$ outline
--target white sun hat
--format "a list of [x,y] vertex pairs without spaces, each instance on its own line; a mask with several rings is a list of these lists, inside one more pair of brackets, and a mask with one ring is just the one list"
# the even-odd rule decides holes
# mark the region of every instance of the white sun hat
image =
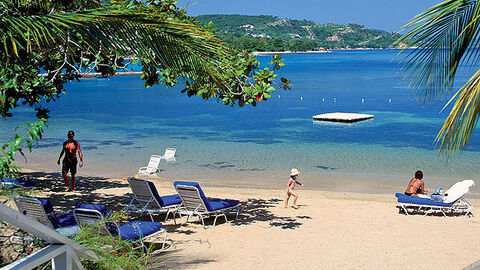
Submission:
[[294,169],[291,169],[290,174],[290,176],[295,176],[299,174],[299,172],[296,168],[292,168]]

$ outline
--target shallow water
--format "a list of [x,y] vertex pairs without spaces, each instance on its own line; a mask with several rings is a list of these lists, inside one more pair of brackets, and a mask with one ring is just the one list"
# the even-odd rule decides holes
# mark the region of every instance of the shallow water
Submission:
[[[85,167],[79,170],[80,174],[121,177],[132,175],[142,166],[146,165],[151,154],[162,154],[167,147],[177,148],[176,163],[161,163],[161,177],[187,179],[208,179],[229,181],[284,184],[292,167],[298,168],[301,172],[300,178],[310,186],[332,189],[350,190],[389,187],[397,188],[406,185],[417,169],[424,170],[426,187],[439,186],[447,187],[460,179],[476,179],[480,172],[477,164],[480,148],[479,136],[475,136],[466,150],[448,162],[439,157],[434,145],[434,139],[449,111],[440,112],[446,100],[433,105],[425,105],[418,102],[401,77],[395,51],[335,51],[328,54],[284,54],[286,66],[279,74],[293,81],[293,91],[277,90],[268,102],[262,102],[256,107],[230,107],[180,93],[181,87],[166,89],[159,87],[145,89],[143,81],[136,77],[119,77],[107,79],[87,79],[67,84],[67,95],[49,105],[52,117],[39,149],[28,155],[28,167],[60,170],[55,163],[68,130],[73,129],[85,155]],[[375,114],[375,119],[349,124],[317,122],[312,121],[312,115],[337,111]],[[10,138],[14,127],[31,119],[33,114],[27,109],[14,110],[15,117],[1,122],[0,142]],[[462,70],[457,78],[460,83],[467,78],[467,70]],[[261,56],[261,61],[268,62],[269,56]]]

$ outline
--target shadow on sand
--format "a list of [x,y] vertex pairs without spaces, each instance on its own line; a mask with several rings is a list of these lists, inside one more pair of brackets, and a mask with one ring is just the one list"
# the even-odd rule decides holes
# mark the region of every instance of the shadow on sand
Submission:
[[121,188],[128,187],[128,183],[119,181],[104,181],[109,178],[97,177],[92,177],[76,176],[76,192],[64,192],[66,185],[61,174],[57,173],[34,172],[32,173],[21,173],[18,178],[21,179],[36,180],[35,190],[38,191],[45,192],[56,208],[63,212],[68,211],[73,209],[76,202],[81,202],[97,204],[105,204],[111,211],[118,211],[123,209],[128,203],[132,196],[118,196],[109,194],[95,193],[93,192],[98,189]]
[[271,199],[267,200],[263,199],[248,199],[247,201],[241,203],[241,210],[237,224],[238,225],[248,225],[254,223],[264,222],[268,222],[271,227],[278,227],[284,229],[296,229],[300,227],[303,223],[299,221],[306,219],[312,219],[308,216],[287,217],[275,215],[271,210],[272,208],[277,207],[281,203],[283,203],[283,200],[275,199]]

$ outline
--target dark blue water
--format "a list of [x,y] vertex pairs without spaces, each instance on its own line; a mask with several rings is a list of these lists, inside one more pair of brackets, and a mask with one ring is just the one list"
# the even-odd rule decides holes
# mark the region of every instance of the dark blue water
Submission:
[[[276,90],[271,99],[256,106],[228,107],[214,100],[206,101],[180,93],[182,86],[166,89],[160,86],[145,89],[143,81],[136,77],[119,77],[107,79],[88,79],[67,84],[67,95],[49,105],[51,112],[50,126],[40,146],[31,157],[30,163],[50,169],[57,169],[54,164],[68,129],[74,129],[88,159],[82,173],[115,176],[132,175],[139,167],[146,165],[150,154],[162,154],[166,147],[177,147],[177,162],[163,165],[162,176],[180,178],[237,179],[251,181],[274,181],[285,178],[290,168],[295,167],[303,172],[302,176],[320,185],[334,184],[339,179],[361,179],[376,184],[402,184],[417,169],[424,170],[426,177],[439,184],[448,183],[451,179],[476,178],[479,172],[477,168],[480,146],[478,135],[474,137],[464,152],[448,162],[438,156],[434,140],[449,110],[439,113],[448,100],[441,100],[434,104],[422,104],[407,86],[408,81],[403,81],[395,51],[336,51],[323,54],[284,54],[286,65],[278,74],[293,81],[292,91]],[[320,123],[312,121],[313,115],[327,112],[353,112],[375,114],[374,119],[352,124]],[[22,109],[13,111],[15,118],[2,122],[0,137],[2,141],[11,136],[14,127],[31,119],[32,112]],[[464,68],[457,77],[457,88],[468,79],[471,69]],[[261,56],[260,60],[266,64],[270,61],[269,56]]]

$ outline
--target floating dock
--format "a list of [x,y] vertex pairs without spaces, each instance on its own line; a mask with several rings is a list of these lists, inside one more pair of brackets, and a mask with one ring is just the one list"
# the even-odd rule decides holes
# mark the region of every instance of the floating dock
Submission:
[[316,115],[312,116],[314,120],[324,121],[341,122],[347,122],[347,123],[360,121],[368,119],[374,118],[374,115],[369,114],[349,113],[336,112],[332,113],[328,113]]

